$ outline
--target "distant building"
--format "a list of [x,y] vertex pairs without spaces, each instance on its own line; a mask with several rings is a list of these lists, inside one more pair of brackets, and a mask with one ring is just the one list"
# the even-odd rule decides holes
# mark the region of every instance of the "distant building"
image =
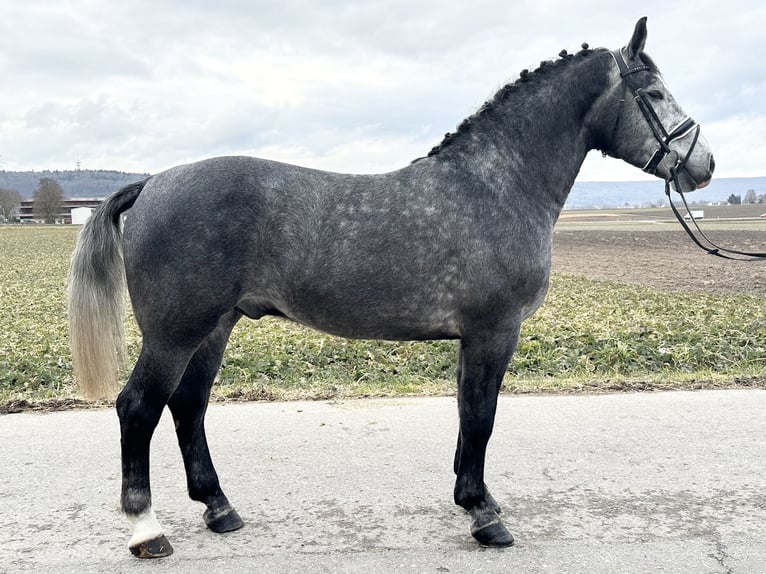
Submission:
[[[59,214],[56,218],[56,223],[71,224],[82,224],[89,217],[93,210],[103,202],[105,198],[65,198],[62,202],[61,210]],[[21,203],[18,213],[19,220],[23,222],[37,222],[34,213],[34,199],[24,199]]]
[[73,207],[71,210],[71,223],[74,225],[81,225],[85,223],[91,216],[93,212],[94,208],[88,207]]
[[699,220],[704,219],[704,210],[690,210],[684,215],[683,220]]

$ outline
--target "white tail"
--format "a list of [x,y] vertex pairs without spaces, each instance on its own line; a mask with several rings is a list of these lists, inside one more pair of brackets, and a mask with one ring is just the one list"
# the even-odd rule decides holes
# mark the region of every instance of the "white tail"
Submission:
[[124,353],[124,314],[125,280],[121,246],[122,240],[119,224],[119,214],[131,207],[145,185],[145,181],[125,187],[106,200],[94,213],[80,232],[72,258],[68,285],[70,342],[75,378],[83,395],[89,399],[114,398],[120,389],[118,378],[119,369]]

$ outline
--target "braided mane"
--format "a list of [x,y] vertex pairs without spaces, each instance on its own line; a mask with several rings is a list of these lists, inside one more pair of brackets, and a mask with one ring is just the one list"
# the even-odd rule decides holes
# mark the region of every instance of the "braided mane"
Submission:
[[[525,89],[530,85],[535,85],[539,79],[551,71],[559,69],[573,61],[578,61],[588,57],[594,53],[607,51],[603,48],[590,49],[587,43],[582,43],[581,50],[574,54],[570,54],[564,49],[559,54],[559,60],[552,60],[542,61],[537,69],[530,72],[527,68],[521,71],[518,79],[504,86],[489,100],[484,103],[474,114],[467,118],[459,125],[454,133],[446,133],[442,141],[428,152],[427,157],[434,156],[451,144],[457,136],[470,130],[477,118],[489,113],[513,94]],[[417,158],[413,163],[425,158]]]

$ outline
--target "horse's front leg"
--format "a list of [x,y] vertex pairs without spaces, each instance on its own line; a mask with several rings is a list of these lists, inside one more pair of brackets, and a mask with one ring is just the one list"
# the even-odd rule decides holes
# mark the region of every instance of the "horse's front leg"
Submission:
[[[494,498],[485,484],[484,483],[485,492],[485,496],[488,506],[494,510],[498,515],[502,513],[502,509],[498,502]],[[454,465],[453,467],[455,473],[457,476],[462,448],[461,432],[458,432],[457,444],[454,461]],[[459,375],[457,380],[460,380]]]
[[460,431],[454,467],[457,476],[454,493],[455,501],[472,515],[471,533],[479,543],[486,546],[503,547],[513,545],[513,537],[500,518],[498,504],[489,493],[484,482],[484,469],[487,444],[492,433],[499,391],[505,371],[518,339],[519,331],[518,327],[500,332],[466,336],[461,339],[458,375],[458,404],[460,419]]

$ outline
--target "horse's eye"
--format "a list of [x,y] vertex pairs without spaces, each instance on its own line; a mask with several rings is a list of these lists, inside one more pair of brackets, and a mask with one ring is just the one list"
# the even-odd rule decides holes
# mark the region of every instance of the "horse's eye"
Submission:
[[657,90],[649,90],[645,93],[653,99],[660,100],[664,99],[664,95],[661,91]]

